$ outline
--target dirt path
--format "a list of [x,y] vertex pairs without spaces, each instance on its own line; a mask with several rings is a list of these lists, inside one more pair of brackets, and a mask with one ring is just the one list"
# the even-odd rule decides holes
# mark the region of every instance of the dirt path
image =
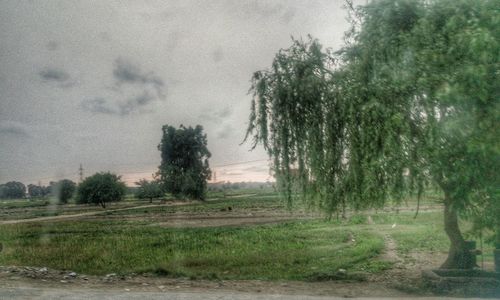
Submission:
[[25,288],[32,288],[46,291],[52,289],[57,289],[63,291],[85,290],[91,292],[128,293],[143,293],[144,299],[149,299],[147,293],[155,293],[190,292],[202,294],[213,293],[237,294],[246,293],[254,295],[251,299],[258,295],[268,295],[272,300],[281,295],[283,299],[295,295],[313,296],[360,297],[404,297],[410,295],[380,283],[336,281],[313,282],[293,281],[233,280],[190,280],[186,278],[168,278],[149,275],[120,276],[115,274],[109,274],[105,276],[90,276],[79,274],[67,276],[71,272],[47,269],[40,273],[39,268],[17,267],[0,267],[0,290],[19,290]]
[[[147,208],[164,206],[166,205],[160,204],[154,204],[150,205],[145,205],[116,209],[97,211],[89,212],[74,214],[63,215],[42,217],[26,219],[20,219],[12,220],[0,221],[0,225],[15,224],[23,223],[38,222],[60,220],[71,219],[84,217],[89,216],[93,216],[113,212],[123,211],[137,209]],[[168,206],[179,206],[191,204],[192,203],[175,203]]]
[[387,261],[394,263],[399,263],[403,261],[399,256],[397,252],[397,245],[395,241],[390,235],[390,234],[387,233],[384,235],[385,249],[381,256],[381,259]]

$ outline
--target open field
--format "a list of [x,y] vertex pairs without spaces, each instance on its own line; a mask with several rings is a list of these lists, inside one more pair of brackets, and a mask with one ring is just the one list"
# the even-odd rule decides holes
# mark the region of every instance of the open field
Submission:
[[[331,280],[341,280],[378,282],[391,285],[412,284],[420,275],[421,269],[437,267],[443,262],[449,245],[443,229],[441,207],[437,197],[422,200],[420,214],[414,219],[415,202],[411,200],[399,207],[390,207],[384,210],[349,213],[347,219],[327,218],[318,212],[310,211],[299,203],[291,212],[276,194],[267,192],[257,193],[242,192],[222,197],[212,196],[207,202],[190,202],[168,201],[163,204],[131,199],[110,205],[106,210],[99,207],[72,204],[56,207],[57,215],[71,215],[70,219],[37,220],[44,208],[49,211],[55,206],[21,201],[9,207],[3,206],[1,221],[8,222],[18,219],[26,223],[0,225],[0,241],[5,247],[0,256],[0,265],[35,266],[99,276],[114,273],[125,276],[140,274],[162,278],[184,278],[210,280],[293,280],[312,282]],[[485,267],[492,269],[491,251],[485,248]]]

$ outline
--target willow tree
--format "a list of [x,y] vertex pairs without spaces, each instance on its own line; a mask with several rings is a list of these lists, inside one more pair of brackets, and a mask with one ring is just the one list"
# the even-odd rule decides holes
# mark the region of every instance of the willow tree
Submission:
[[293,170],[298,169],[298,179],[306,198],[333,214],[346,205],[356,208],[380,207],[390,200],[398,201],[408,193],[421,194],[428,183],[441,188],[444,194],[444,226],[451,243],[449,254],[443,268],[472,268],[471,254],[467,250],[458,223],[458,214],[473,212],[476,203],[498,201],[490,192],[498,185],[499,143],[496,131],[499,119],[499,84],[498,75],[499,39],[499,20],[495,1],[417,0],[381,0],[355,10],[353,28],[349,33],[345,47],[333,55],[314,40],[294,41],[293,45],[277,54],[270,69],[254,73],[252,84],[253,97],[247,137],[254,136],[254,146],[261,142],[274,161],[273,167],[288,199],[292,199]]

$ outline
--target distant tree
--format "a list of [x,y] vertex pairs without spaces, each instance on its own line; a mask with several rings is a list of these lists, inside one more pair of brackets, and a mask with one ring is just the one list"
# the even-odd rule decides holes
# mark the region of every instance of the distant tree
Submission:
[[23,183],[15,181],[11,181],[4,184],[1,189],[1,194],[2,198],[14,199],[17,198],[24,198],[26,194],[26,187]]
[[[317,41],[296,41],[289,49],[281,50],[276,56],[271,69],[254,73],[252,89],[254,95],[247,134],[253,134],[255,143],[261,142],[272,158],[278,182],[291,202],[293,181],[292,169],[298,166],[298,178],[305,195],[330,213],[340,211],[346,204],[355,208],[380,207],[391,199],[401,199],[407,193],[421,194],[427,184],[438,186],[444,194],[444,228],[450,240],[450,250],[442,268],[473,268],[473,260],[459,227],[458,218],[476,211],[479,202],[494,208],[499,201],[498,190],[500,162],[498,124],[500,107],[499,102],[498,56],[500,36],[497,0],[472,1],[464,0],[379,0],[355,10],[353,28],[346,37],[347,45],[335,56],[323,50]],[[498,226],[498,213],[481,213],[479,217],[492,217],[491,226]]]
[[157,198],[162,197],[164,193],[163,192],[161,186],[161,184],[156,180],[149,181],[145,179],[141,179],[141,180],[135,183],[138,187],[136,191],[135,196],[139,199],[149,199],[151,204],[153,200],[155,198]]
[[52,185],[53,194],[55,195],[57,199],[60,204],[64,204],[68,203],[68,200],[71,199],[76,189],[76,184],[72,181],[68,179],[63,179]]
[[29,184],[27,187],[29,196],[34,198],[39,197],[43,197],[45,194],[45,189],[44,187],[39,185]]
[[162,161],[158,172],[161,184],[166,192],[170,192],[175,196],[191,197],[197,199],[204,200],[206,191],[207,180],[210,179],[211,173],[208,162],[211,155],[207,148],[207,139],[202,126],[198,125],[194,128],[190,127],[187,128],[182,125],[177,129],[171,126],[166,125],[162,127],[163,135],[161,142],[158,147],[161,152]]
[[121,201],[125,195],[126,189],[126,185],[120,180],[120,176],[107,172],[100,172],[102,173],[97,173],[89,177],[85,178],[85,180],[79,184],[77,191],[77,203],[91,203],[102,206],[104,209],[107,202]]

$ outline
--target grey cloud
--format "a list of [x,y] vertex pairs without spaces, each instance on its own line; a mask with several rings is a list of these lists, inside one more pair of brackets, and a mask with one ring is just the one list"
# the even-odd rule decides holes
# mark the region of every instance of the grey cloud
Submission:
[[223,60],[224,56],[224,54],[222,50],[222,48],[218,48],[212,52],[212,57],[213,61],[217,63]]
[[231,124],[227,124],[222,127],[222,128],[217,131],[217,138],[222,139],[226,139],[231,135],[234,130],[233,126],[229,125]]
[[119,58],[115,60],[113,75],[118,85],[125,84],[134,84],[149,85],[153,87],[157,92],[159,97],[162,98],[164,97],[163,88],[165,84],[163,80],[152,72],[143,72],[140,67],[122,58]]
[[290,8],[289,8],[281,17],[282,20],[287,24],[291,22],[295,16],[295,10]]
[[42,69],[38,74],[43,81],[48,83],[53,82],[51,83],[56,83],[58,86],[63,88],[70,87],[74,85],[74,81],[72,79],[71,81],[71,76],[65,71],[61,69],[57,68],[49,67],[45,67],[47,68]]
[[3,121],[1,122],[0,123],[0,135],[14,136],[21,137],[29,137],[31,136],[27,129],[23,124],[16,122],[7,121]]
[[248,14],[261,16],[264,17],[270,17],[275,16],[275,15],[280,13],[284,8],[285,7],[281,4],[276,4],[271,2],[265,1],[260,1],[254,0],[256,1],[250,1],[246,2],[246,6],[244,9]]
[[52,51],[54,51],[58,49],[59,48],[59,44],[57,42],[53,41],[48,41],[50,42],[47,42],[46,46],[47,50]]
[[278,3],[275,1],[257,0],[252,1],[246,1],[241,3],[237,1],[237,5],[242,5],[237,9],[242,11],[248,18],[257,18],[268,19],[275,18],[280,20],[287,24],[291,22],[295,16],[296,9],[285,3],[287,2],[282,3]]
[[251,172],[260,172],[269,171],[269,167],[267,166],[253,166],[246,168],[242,171]]
[[106,32],[102,32],[98,34],[98,36],[102,41],[106,42],[110,42],[112,40],[110,34]]
[[83,101],[81,106],[85,110],[93,113],[110,115],[125,116],[137,112],[141,112],[141,108],[145,107],[155,100],[156,98],[146,91],[141,94],[133,97],[128,98],[125,102],[116,102],[106,99],[102,97],[98,97],[91,99]]
[[215,113],[215,116],[222,119],[222,118],[226,118],[230,116],[233,112],[232,108],[228,106],[221,110]]
[[233,175],[238,176],[243,175],[243,172],[239,171],[231,171],[223,170],[222,172],[221,170],[221,175]]

